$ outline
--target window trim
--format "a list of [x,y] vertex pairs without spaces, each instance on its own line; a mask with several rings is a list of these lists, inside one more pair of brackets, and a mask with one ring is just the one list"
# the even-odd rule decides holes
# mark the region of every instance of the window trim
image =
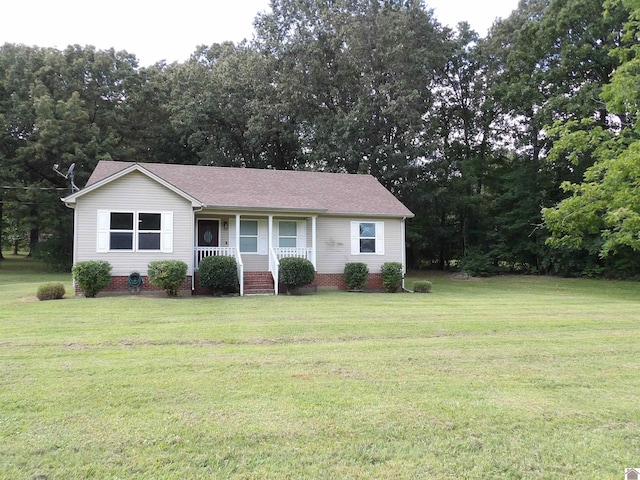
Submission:
[[[111,251],[124,252],[128,252],[135,251],[136,247],[136,213],[132,211],[109,211],[108,222],[108,232],[109,236],[108,241],[108,250]],[[113,233],[127,234],[131,234],[131,248],[116,248],[112,249],[111,246],[112,241],[111,237]],[[125,229],[111,228],[112,218],[112,214],[131,215],[132,229]]]
[[[162,212],[155,212],[139,211],[135,213],[134,223],[134,227],[136,243],[136,250],[139,251],[154,251],[152,252],[162,251]],[[142,214],[153,215],[160,215],[160,225],[158,230],[141,229],[140,225],[142,221],[140,217]],[[140,246],[140,234],[158,234],[158,249],[142,248]],[[135,222],[135,218],[137,218],[137,222]]]
[[[384,255],[384,222],[379,222],[367,220],[350,221],[351,233],[351,255]],[[362,237],[360,234],[360,224],[373,224],[375,229],[375,237]],[[375,239],[375,252],[361,252],[361,239]]]
[[[132,210],[116,209],[118,210],[97,210],[97,231],[96,252],[110,252],[121,253],[144,252],[152,252],[173,253],[173,212],[168,211]],[[111,229],[111,213],[133,214],[133,230]],[[111,233],[131,233],[132,237],[132,249],[111,249]],[[159,234],[160,240],[160,245],[159,249],[148,249],[140,248],[139,243],[139,235],[142,233],[155,233]],[[160,215],[160,230],[139,229],[140,214],[155,214]]]

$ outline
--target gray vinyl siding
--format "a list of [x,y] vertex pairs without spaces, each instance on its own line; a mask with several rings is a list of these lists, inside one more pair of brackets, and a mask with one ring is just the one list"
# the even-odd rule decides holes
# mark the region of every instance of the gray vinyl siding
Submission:
[[[360,217],[356,218],[336,217],[317,217],[317,273],[343,273],[345,264],[349,262],[360,262],[368,265],[370,273],[379,273],[383,262],[403,262],[403,253],[404,245],[402,239],[402,221],[398,219],[385,219]],[[384,222],[384,255],[369,254],[351,255],[351,221]]]
[[[141,173],[133,172],[79,198],[76,205],[76,233],[77,242],[75,254],[75,262],[90,260],[107,260],[112,266],[112,276],[128,275],[135,271],[146,276],[148,263],[155,260],[182,260],[189,266],[188,275],[192,274],[194,235],[192,208],[190,202]],[[103,210],[127,212],[133,211],[160,212],[169,211],[173,212],[173,253],[164,253],[156,251],[114,252],[96,253],[97,229],[97,210]]]
[[243,264],[244,271],[249,272],[263,272],[269,270],[269,259],[268,255],[251,254],[247,253],[242,253],[241,256]]

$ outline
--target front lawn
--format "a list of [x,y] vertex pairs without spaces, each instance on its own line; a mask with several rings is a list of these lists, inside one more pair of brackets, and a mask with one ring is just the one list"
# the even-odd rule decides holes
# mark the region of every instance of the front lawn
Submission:
[[8,257],[0,267],[0,479],[124,478],[155,479],[172,478],[380,478],[537,478],[624,478],[624,467],[637,467],[640,459],[640,283],[532,277],[501,277],[468,281],[441,275],[423,276],[434,283],[431,294],[373,294],[330,292],[294,297],[173,298],[128,296],[37,301],[34,296],[39,283],[62,280],[71,295],[70,275],[41,275],[27,260]]

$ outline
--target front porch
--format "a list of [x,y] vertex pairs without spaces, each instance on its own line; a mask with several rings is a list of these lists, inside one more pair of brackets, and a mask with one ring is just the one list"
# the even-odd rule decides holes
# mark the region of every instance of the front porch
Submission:
[[[249,214],[228,216],[211,213],[198,216],[195,220],[194,272],[198,270],[198,266],[203,259],[210,256],[228,256],[236,259],[240,289],[240,295],[255,293],[269,293],[278,294],[279,265],[282,258],[302,258],[311,262],[316,270],[316,216],[309,217],[272,215],[260,216]],[[265,277],[270,277],[269,282],[271,288],[267,288]],[[261,277],[257,287],[254,278]],[[260,271],[268,275],[257,275]]]

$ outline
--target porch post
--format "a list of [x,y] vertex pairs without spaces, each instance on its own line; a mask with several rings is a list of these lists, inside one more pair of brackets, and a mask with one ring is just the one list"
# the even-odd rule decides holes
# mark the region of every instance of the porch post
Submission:
[[236,214],[235,217],[236,217],[235,222],[235,243],[237,250],[238,254],[240,251],[240,214]]
[[269,271],[272,276],[274,284],[274,293],[277,297],[278,293],[278,282],[279,270],[278,261],[277,257],[274,257],[273,244],[273,215],[268,215],[268,259]]
[[316,222],[317,216],[315,215],[313,216],[312,217],[312,249],[311,256],[312,256],[311,260],[315,270],[317,271],[316,258],[316,244],[317,246],[316,237]]

